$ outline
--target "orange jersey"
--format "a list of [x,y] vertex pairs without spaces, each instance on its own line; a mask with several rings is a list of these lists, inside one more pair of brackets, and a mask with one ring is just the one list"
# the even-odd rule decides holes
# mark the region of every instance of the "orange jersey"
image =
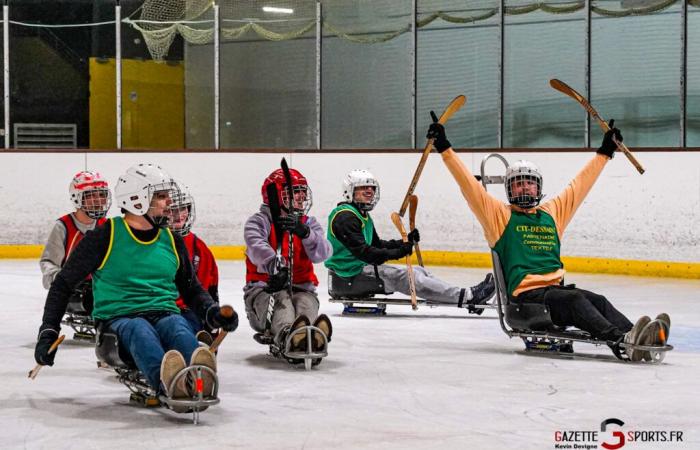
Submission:
[[[453,150],[449,149],[442,153],[443,161],[455,179],[470,208],[481,225],[489,246],[492,250],[503,234],[511,217],[511,210],[535,213],[538,208],[549,214],[555,221],[558,236],[560,241],[566,228],[605,166],[609,158],[597,153],[558,196],[530,210],[524,211],[515,206],[506,204],[490,195],[459,158]],[[565,269],[559,269],[553,272],[542,274],[527,274],[511,295],[516,296],[525,291],[558,284],[563,280]]]

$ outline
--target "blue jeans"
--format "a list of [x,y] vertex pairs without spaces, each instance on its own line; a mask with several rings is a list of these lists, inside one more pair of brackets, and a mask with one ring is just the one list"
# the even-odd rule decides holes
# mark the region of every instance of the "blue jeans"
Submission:
[[199,346],[188,321],[179,314],[169,313],[117,318],[109,322],[108,326],[117,334],[120,347],[128,351],[140,371],[144,373],[150,386],[159,391],[160,387],[160,370],[163,357],[166,351],[176,350],[181,353],[188,365],[194,350]]
[[196,336],[196,333],[204,329],[202,321],[196,313],[190,309],[181,309],[181,315],[185,318],[193,332]]

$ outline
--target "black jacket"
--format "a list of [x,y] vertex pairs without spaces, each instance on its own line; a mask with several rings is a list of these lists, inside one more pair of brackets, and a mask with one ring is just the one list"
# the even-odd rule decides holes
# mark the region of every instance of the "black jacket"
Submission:
[[[90,274],[94,272],[102,262],[107,252],[109,246],[111,226],[111,220],[87,233],[72,253],[54,280],[49,290],[46,300],[40,332],[48,328],[59,330],[61,321],[74,288]],[[180,265],[176,274],[175,282],[180,294],[189,308],[196,312],[199,317],[204,318],[207,309],[215,303],[211,296],[201,286],[192,267],[191,260],[181,236],[174,234],[174,242],[180,261]],[[158,228],[147,230],[138,230],[131,228],[132,232],[141,241],[152,241],[156,236]]]

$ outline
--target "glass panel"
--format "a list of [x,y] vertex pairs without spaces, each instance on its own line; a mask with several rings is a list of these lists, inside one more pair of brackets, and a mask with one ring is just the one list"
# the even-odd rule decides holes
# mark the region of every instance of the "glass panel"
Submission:
[[269,2],[247,0],[222,4],[221,89],[221,114],[220,123],[222,147],[316,148],[316,4],[314,0],[278,1],[273,3],[278,10],[266,11],[262,8]]
[[411,0],[379,0],[370,2],[362,0],[328,0],[323,2],[323,19],[324,31],[322,57],[322,144],[324,148],[412,148],[411,111],[412,69],[412,40],[410,29],[413,12]]
[[[5,148],[5,137],[10,135],[9,130],[4,129],[5,125],[4,124],[5,115],[4,110],[5,105],[4,100],[4,52],[4,33],[0,28],[0,131],[0,152]],[[0,26],[4,25],[3,16],[0,14]]]
[[[88,3],[81,0],[67,0],[50,2],[19,0],[10,0],[9,7],[11,20],[21,22],[10,26],[10,72],[12,130],[18,124],[19,142],[13,141],[13,146],[36,147],[89,147],[91,128],[102,124],[91,122],[90,95],[92,62],[99,57],[114,57],[114,24],[72,27],[66,25],[85,24],[114,20],[114,1],[101,0]],[[47,27],[40,24],[63,25],[63,27]]]
[[[614,118],[630,147],[678,146],[680,134],[680,106],[679,85],[680,63],[680,3],[654,13],[655,8],[667,2],[663,0],[625,0],[621,1],[595,1],[592,29],[592,104],[604,119]],[[602,137],[602,131],[592,123],[591,145],[595,147]],[[639,8],[647,12],[623,17],[614,16],[632,8]]]
[[546,9],[541,7],[533,11],[526,5],[532,5],[531,0],[506,0],[504,98],[504,135],[503,146],[508,147],[583,147],[585,140],[585,113],[581,106],[576,102],[550,87],[549,82],[550,78],[558,78],[585,95],[585,14],[582,8],[569,12],[572,3],[568,1],[548,1]]
[[694,2],[688,4],[688,33],[687,40],[688,44],[687,53],[688,57],[687,74],[687,125],[686,145],[690,147],[700,147],[700,2]]
[[418,34],[417,143],[420,148],[425,141],[425,133],[431,121],[429,112],[432,108],[439,117],[442,111],[456,95],[463,94],[467,96],[467,105],[450,119],[447,129],[449,138],[454,147],[495,147],[497,143],[498,112],[497,108],[498,98],[498,0],[480,0],[472,2],[449,0],[419,0],[418,5]]
[[[209,9],[197,20],[207,20],[205,24],[191,24],[190,26],[197,29],[199,33],[211,32],[211,37],[201,43],[195,38],[196,34],[185,40],[184,47],[185,130],[185,148],[215,148],[214,125],[214,64],[215,52],[213,34],[215,26],[214,21],[214,9]],[[226,77],[226,72],[222,72],[222,76]]]
[[[201,20],[212,5],[185,9],[185,2],[171,2],[172,8],[167,8],[160,2],[122,1],[122,19],[128,18],[136,22],[122,22],[122,148],[166,149],[185,147],[185,102],[184,87],[183,38],[170,20]],[[164,23],[146,23],[138,20],[159,21]]]

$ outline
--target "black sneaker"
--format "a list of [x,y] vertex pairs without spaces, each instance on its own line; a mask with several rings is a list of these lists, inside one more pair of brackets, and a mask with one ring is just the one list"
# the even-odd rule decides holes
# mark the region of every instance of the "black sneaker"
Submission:
[[480,283],[470,288],[472,295],[472,299],[467,302],[468,308],[468,312],[479,315],[483,314],[484,308],[475,308],[474,305],[482,305],[487,303],[493,296],[495,292],[495,285],[494,278],[492,273],[488,273],[485,279]]

